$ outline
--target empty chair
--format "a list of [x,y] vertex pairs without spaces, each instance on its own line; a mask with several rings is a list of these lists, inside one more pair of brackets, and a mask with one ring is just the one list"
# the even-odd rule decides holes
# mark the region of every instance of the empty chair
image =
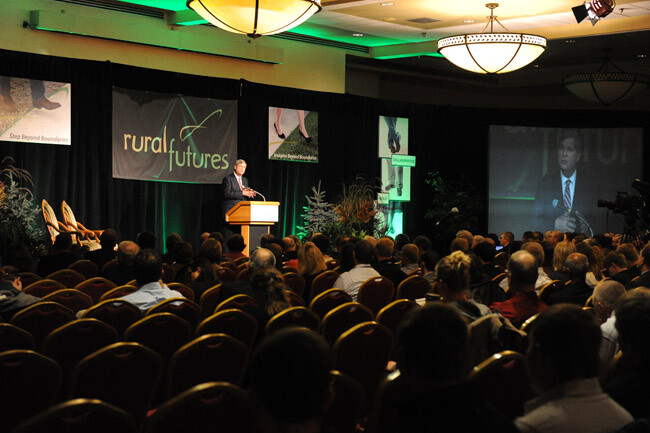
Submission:
[[392,333],[384,326],[376,322],[365,322],[355,326],[341,335],[337,340],[333,348],[334,368],[358,381],[364,389],[367,396],[374,396],[377,388],[383,375],[392,350],[393,340]]
[[140,344],[131,342],[118,342],[103,348],[83,358],[77,365],[73,371],[70,383],[70,397],[96,398],[123,409],[132,416],[138,422],[144,417],[150,405],[161,375],[163,364],[161,357],[152,350]]
[[373,277],[362,283],[359,289],[357,301],[366,306],[376,315],[382,307],[390,303],[393,297],[394,290],[394,286],[391,280],[382,276]]
[[87,279],[93,278],[98,276],[99,271],[98,266],[93,262],[89,260],[79,260],[68,266],[68,268],[77,272],[83,275]]
[[63,284],[57,281],[49,279],[42,279],[33,283],[28,286],[23,288],[23,292],[30,295],[42,298],[45,296],[58,290],[66,289],[67,287]]
[[67,288],[74,288],[80,283],[86,280],[85,276],[76,271],[69,269],[61,269],[47,276],[46,278],[62,283]]
[[361,417],[365,399],[365,392],[359,382],[344,374],[338,371],[334,370],[330,372],[331,382],[334,393],[334,397],[323,418],[323,431],[334,431],[338,433],[355,433],[359,421]]
[[73,288],[87,294],[92,298],[95,303],[99,303],[103,294],[116,287],[115,283],[101,277],[96,277],[84,281]]
[[418,275],[409,276],[398,285],[396,299],[407,299],[414,300],[424,298],[427,292],[431,289],[431,285],[425,278],[418,274]]
[[389,304],[380,310],[376,317],[376,321],[387,327],[395,336],[396,336],[398,327],[405,315],[412,309],[418,307],[417,303],[408,299],[399,299]]
[[187,321],[193,331],[198,324],[201,318],[201,310],[199,305],[188,299],[184,298],[171,298],[165,300],[150,308],[146,313],[146,315],[150,315],[163,312],[168,312],[176,315]]
[[111,299],[101,302],[88,309],[83,315],[84,318],[94,318],[102,321],[114,327],[121,337],[125,330],[131,325],[143,317],[142,313],[139,308],[132,304],[121,299]]
[[0,323],[0,353],[9,350],[15,350],[19,349],[26,350],[33,350],[35,347],[35,341],[33,336],[27,331],[9,323]]
[[317,332],[320,325],[320,319],[314,312],[304,307],[292,307],[274,315],[268,322],[266,326],[266,333],[270,334],[286,327],[304,327]]
[[495,354],[474,368],[469,375],[469,380],[477,385],[484,399],[500,412],[512,419],[524,414],[524,403],[531,395],[525,357],[520,353],[512,351],[506,351]]
[[148,347],[158,353],[162,358],[166,363],[171,357],[173,353],[189,341],[191,337],[191,327],[188,322],[180,317],[168,312],[162,312],[149,315],[132,324],[124,333],[124,340],[136,342]]
[[241,380],[248,356],[248,351],[244,343],[230,336],[223,334],[208,334],[197,338],[179,349],[171,358],[166,381],[167,396],[171,397],[198,384],[213,381],[223,381],[238,385]]
[[294,272],[288,272],[281,275],[286,285],[291,288],[291,290],[301,296],[303,295],[305,288],[306,283],[305,279]]
[[69,308],[76,314],[78,311],[90,308],[94,303],[92,298],[86,294],[74,289],[63,289],[47,295],[43,299],[47,301],[56,302]]
[[73,243],[80,243],[79,237],[85,237],[84,233],[74,230],[73,228],[58,220],[54,211],[47,201],[43,198],[41,205],[46,228],[47,228],[53,245],[59,233],[68,233],[71,235]]
[[356,302],[350,302],[341,305],[328,312],[323,319],[321,329],[321,333],[330,346],[333,346],[339,336],[357,324],[373,320],[373,313],[365,306]]
[[208,334],[224,333],[238,339],[246,345],[249,350],[251,350],[257,334],[258,325],[256,319],[248,313],[238,309],[227,309],[218,312],[203,320],[198,326],[196,332],[197,336]]
[[117,331],[109,325],[96,319],[79,319],[68,323],[50,332],[43,342],[43,353],[58,362],[61,367],[64,379],[64,383],[68,383],[69,376],[76,363],[86,356],[104,347],[117,342],[118,338]]
[[123,285],[114,288],[105,293],[101,295],[100,302],[109,299],[114,299],[121,298],[137,291],[137,287],[132,285]]
[[297,293],[290,290],[284,290],[284,295],[288,301],[289,305],[292,307],[305,307],[305,302],[301,295],[297,294]]
[[202,317],[206,318],[213,314],[216,307],[217,307],[220,295],[221,295],[221,284],[217,284],[203,292],[200,298],[199,303],[202,313]]
[[30,285],[35,282],[44,279],[41,276],[31,272],[20,272],[21,281],[24,288],[28,287]]
[[42,342],[51,331],[67,323],[72,321],[76,318],[71,309],[57,303],[44,301],[29,306],[15,314],[11,320],[11,323],[29,332],[35,338],[36,346],[39,349]]
[[223,432],[242,433],[253,432],[254,418],[246,392],[237,386],[226,382],[209,382],[197,385],[185,391],[163,404],[147,421],[145,432],[150,433],[202,433],[217,430]]
[[217,269],[216,272],[218,279],[223,283],[228,282],[232,282],[237,280],[237,271],[227,267],[225,263],[222,263],[222,268]]
[[18,433],[82,433],[86,432],[101,433],[136,433],[137,429],[133,418],[123,410],[102,401],[94,399],[73,399],[51,407],[18,426],[13,432]]
[[339,274],[333,270],[328,270],[317,275],[312,282],[311,289],[311,295],[312,299],[316,297],[319,294],[329,289],[333,288],[334,283],[339,278]]
[[195,299],[195,294],[193,290],[189,287],[179,282],[172,282],[167,284],[167,285],[169,289],[178,291],[180,293],[186,298],[192,301],[196,300]]
[[316,313],[322,320],[327,313],[336,307],[345,303],[352,302],[350,295],[340,289],[329,289],[313,298],[310,305],[310,309]]
[[11,350],[0,353],[0,381],[2,392],[0,392],[0,404],[3,409],[2,422],[2,430],[9,432],[15,426],[48,407],[53,403],[61,385],[61,370],[59,366],[54,360],[30,350]]

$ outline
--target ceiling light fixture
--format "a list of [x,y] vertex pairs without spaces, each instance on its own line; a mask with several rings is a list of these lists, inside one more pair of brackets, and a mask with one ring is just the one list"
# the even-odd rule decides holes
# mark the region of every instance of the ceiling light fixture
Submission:
[[605,105],[609,105],[624,99],[630,98],[646,89],[650,84],[650,75],[624,72],[613,63],[610,58],[606,58],[597,72],[570,75],[563,78],[563,86],[578,97],[589,102],[598,102]]
[[[438,41],[438,52],[457,66],[472,72],[487,74],[497,74],[510,72],[524,67],[540,56],[546,50],[546,38],[540,36],[528,34],[512,33],[502,25],[494,14],[494,9],[498,7],[498,3],[487,3],[486,7],[491,10],[488,22],[481,33],[459,35],[443,38]],[[507,31],[502,33],[494,33],[494,20]],[[484,31],[490,26],[489,32]]]
[[195,11],[212,24],[224,30],[247,35],[254,38],[264,35],[274,34],[286,31],[301,24],[321,9],[321,0],[187,0],[187,6]]

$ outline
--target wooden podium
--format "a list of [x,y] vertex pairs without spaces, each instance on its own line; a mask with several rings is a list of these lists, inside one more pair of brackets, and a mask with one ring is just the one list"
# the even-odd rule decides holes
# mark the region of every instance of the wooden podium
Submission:
[[247,247],[243,252],[246,256],[250,256],[250,252],[259,246],[259,239],[261,235],[270,232],[269,227],[279,221],[279,202],[261,201],[241,201],[226,213],[225,219],[229,224],[241,226],[241,234]]

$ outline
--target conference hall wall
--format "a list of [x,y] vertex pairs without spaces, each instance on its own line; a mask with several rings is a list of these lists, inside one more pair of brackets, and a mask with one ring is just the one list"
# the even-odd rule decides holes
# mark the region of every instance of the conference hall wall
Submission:
[[[175,183],[114,179],[111,165],[112,87],[207,98],[238,101],[238,157],[247,159],[249,184],[270,199],[281,202],[280,221],[273,230],[279,235],[291,233],[301,224],[300,214],[312,187],[320,181],[329,201],[333,201],[347,183],[360,174],[373,177],[381,176],[381,166],[377,151],[379,115],[408,118],[409,154],[417,156],[417,165],[412,170],[411,202],[404,204],[405,233],[435,235],[432,221],[424,218],[432,197],[432,189],[424,182],[430,171],[439,171],[443,178],[451,179],[462,172],[484,193],[483,212],[475,229],[480,232],[487,230],[488,142],[489,125],[500,124],[558,127],[591,127],[601,125],[605,115],[609,124],[621,127],[643,127],[644,146],[648,144],[650,126],[648,113],[599,112],[597,117],[588,112],[488,110],[438,106],[387,101],[349,95],[306,91],[258,84],[240,80],[221,79],[131,67],[112,63],[70,59],[0,50],[0,75],[70,83],[73,88],[71,105],[72,129],[70,146],[24,143],[0,142],[0,156],[13,156],[16,165],[30,171],[34,177],[35,202],[45,199],[58,210],[62,199],[72,206],[78,219],[89,227],[117,229],[121,239],[133,238],[142,230],[154,231],[159,240],[159,250],[167,233],[177,232],[196,246],[200,232],[218,229],[221,200],[221,185]],[[319,160],[317,164],[268,159],[268,107],[284,107],[318,112]]]

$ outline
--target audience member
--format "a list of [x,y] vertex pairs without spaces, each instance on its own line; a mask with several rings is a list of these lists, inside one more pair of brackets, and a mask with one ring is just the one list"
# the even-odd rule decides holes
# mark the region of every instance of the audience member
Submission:
[[[537,278],[535,282],[535,292],[538,293],[541,288],[552,281],[543,269],[543,265],[545,258],[544,250],[540,244],[534,241],[532,242],[528,242],[522,245],[521,249],[528,252],[534,256],[537,267]],[[508,279],[503,279],[499,285],[505,290],[508,286]]]
[[200,256],[187,265],[182,274],[177,280],[192,289],[195,295],[194,299],[198,302],[202,294],[207,290],[220,282],[216,275],[213,264],[205,257]]
[[413,239],[412,244],[417,245],[420,251],[420,257],[426,252],[432,250],[432,244],[431,240],[427,237],[423,235],[418,235]]
[[603,264],[604,268],[607,272],[609,277],[619,282],[625,286],[629,284],[633,278],[631,273],[627,267],[627,261],[624,255],[615,251],[611,251],[606,256]]
[[527,355],[531,386],[540,396],[526,403],[526,414],[514,420],[516,425],[522,433],[603,432],[615,432],[634,420],[630,414],[602,391],[596,376],[598,372],[598,352],[600,341],[600,330],[592,314],[582,310],[578,306],[563,304],[549,307],[537,318],[531,332]]
[[315,245],[319,249],[323,255],[324,259],[326,263],[334,259],[330,256],[330,243],[329,239],[325,234],[321,233],[316,233],[312,236],[311,240]]
[[119,286],[126,284],[135,278],[133,268],[134,259],[140,250],[139,246],[134,242],[130,241],[123,241],[118,244],[117,259],[117,265],[105,269],[100,272],[100,276],[104,277]]
[[[546,309],[547,305],[539,299],[535,291],[537,281],[539,276],[538,269],[539,268],[537,258],[533,256],[529,251],[521,250],[516,252],[510,257],[507,265],[508,273],[507,281],[512,294],[511,298],[503,302],[495,302],[489,308],[494,312],[500,314],[510,320],[517,329],[530,317]],[[540,246],[533,242],[532,245]]]
[[544,240],[550,242],[553,246],[554,247],[559,243],[564,241],[564,236],[563,232],[555,230],[550,230],[545,233],[545,237]]
[[283,261],[288,262],[292,260],[297,260],[298,257],[296,244],[293,238],[288,236],[282,239],[283,247]]
[[233,260],[247,256],[243,252],[246,247],[243,237],[239,234],[234,234],[226,241],[226,245],[229,251],[228,253],[223,255]]
[[173,255],[174,248],[176,244],[182,241],[182,239],[180,235],[176,233],[170,233],[166,238],[165,242],[166,252],[161,257],[163,263],[168,264],[172,264],[176,261]]
[[636,248],[633,244],[629,243],[623,243],[616,248],[616,252],[624,255],[626,259],[627,264],[627,268],[632,278],[636,277],[640,275],[640,260],[638,252]]
[[116,258],[117,234],[113,229],[105,229],[100,236],[100,248],[89,252],[86,257],[89,260],[96,264],[99,270],[102,270],[103,265]]
[[433,288],[433,284],[436,282],[437,278],[435,271],[435,266],[439,260],[439,256],[434,250],[430,250],[425,252],[422,256],[422,266],[423,276],[429,283]]
[[535,238],[535,241],[541,244],[544,239],[544,235],[542,232],[538,231],[534,231],[533,234]]
[[172,298],[183,297],[183,295],[177,291],[169,289],[162,281],[162,261],[159,255],[150,249],[143,249],[136,255],[133,266],[133,270],[139,290],[123,297],[122,299],[131,303],[139,308],[144,312],[155,305],[167,299]]
[[522,238],[522,244],[528,242],[535,242],[535,237],[532,231],[527,231],[523,233]]
[[467,254],[470,250],[470,245],[465,238],[456,238],[451,241],[450,248],[450,253],[452,253],[456,251],[460,251]]
[[375,249],[366,241],[360,241],[354,246],[353,255],[355,266],[350,270],[341,274],[334,284],[332,288],[338,288],[344,291],[350,295],[353,301],[357,301],[358,291],[362,283],[369,279],[381,275],[371,266],[375,253]]
[[401,270],[399,265],[395,263],[393,259],[394,249],[394,244],[391,238],[385,237],[381,237],[377,242],[375,247],[376,259],[372,267],[381,275],[391,280],[396,289],[402,281],[406,278],[406,274]]
[[140,249],[148,249],[155,250],[156,237],[153,233],[148,231],[143,231],[145,232],[141,232],[137,235],[136,242]]
[[595,287],[597,283],[603,279],[600,265],[594,252],[594,248],[585,242],[583,241],[575,244],[576,248],[576,252],[582,253],[587,257],[588,261],[588,271],[586,277],[586,282],[591,288]]
[[490,280],[503,272],[503,268],[494,263],[496,252],[495,246],[489,242],[483,241],[474,247],[473,251],[481,261],[481,272],[486,280]]
[[650,246],[647,246],[642,249],[641,254],[641,261],[640,276],[630,281],[627,286],[628,289],[632,289],[638,287],[643,287],[650,288]]
[[402,247],[407,244],[410,243],[410,238],[407,234],[401,233],[396,236],[394,241],[395,247],[395,253],[396,257],[394,257],[398,260],[401,260],[401,255]]
[[5,321],[9,321],[14,314],[24,308],[35,303],[42,301],[42,299],[22,292],[23,288],[18,269],[10,265],[0,268],[0,314]]
[[220,242],[213,238],[209,238],[202,242],[198,253],[197,258],[203,258],[207,259],[210,263],[212,267],[215,272],[220,268],[219,264],[222,259],[222,246]]
[[566,260],[566,265],[568,269],[568,273],[570,282],[563,288],[550,294],[547,299],[549,305],[561,303],[571,303],[583,307],[587,300],[593,293],[593,289],[588,286],[585,281],[586,275],[588,268],[588,261],[586,255],[579,253],[572,253]]
[[575,244],[567,241],[563,241],[556,244],[553,250],[553,257],[552,261],[553,267],[553,271],[546,272],[551,280],[559,280],[562,282],[567,282],[570,278],[568,272],[568,268],[566,264],[566,259],[572,254],[576,252]]
[[305,279],[305,288],[302,296],[306,303],[309,303],[311,299],[311,286],[314,278],[323,272],[327,269],[323,255],[313,242],[306,242],[300,246],[298,253],[298,274]]
[[245,281],[227,282],[222,284],[220,296],[220,302],[239,294],[253,295],[253,290],[251,286],[250,279],[253,273],[260,271],[267,267],[275,267],[276,263],[276,259],[273,253],[269,250],[265,248],[258,248],[252,252],[248,263],[249,273],[249,280]]
[[402,247],[402,261],[400,269],[402,272],[408,276],[411,273],[415,271],[419,268],[419,249],[416,245],[412,244],[407,244]]
[[60,233],[56,238],[53,247],[53,252],[41,258],[36,269],[36,273],[44,278],[53,273],[59,270],[64,269],[77,260],[75,256],[70,252],[72,245],[72,239],[70,234],[66,233]]
[[602,336],[599,358],[603,367],[608,367],[615,355],[619,351],[618,334],[615,327],[616,318],[614,313],[614,309],[616,302],[625,292],[623,285],[616,281],[612,280],[604,280],[597,284],[593,292],[593,296],[592,300],[596,317],[600,324]]
[[456,233],[455,237],[458,238],[464,239],[466,240],[469,247],[470,248],[472,248],[474,244],[474,237],[472,233],[470,231],[466,230],[461,230]]
[[217,231],[210,233],[210,234],[209,238],[212,238],[218,241],[222,246],[222,249],[225,241],[225,239],[222,233]]

